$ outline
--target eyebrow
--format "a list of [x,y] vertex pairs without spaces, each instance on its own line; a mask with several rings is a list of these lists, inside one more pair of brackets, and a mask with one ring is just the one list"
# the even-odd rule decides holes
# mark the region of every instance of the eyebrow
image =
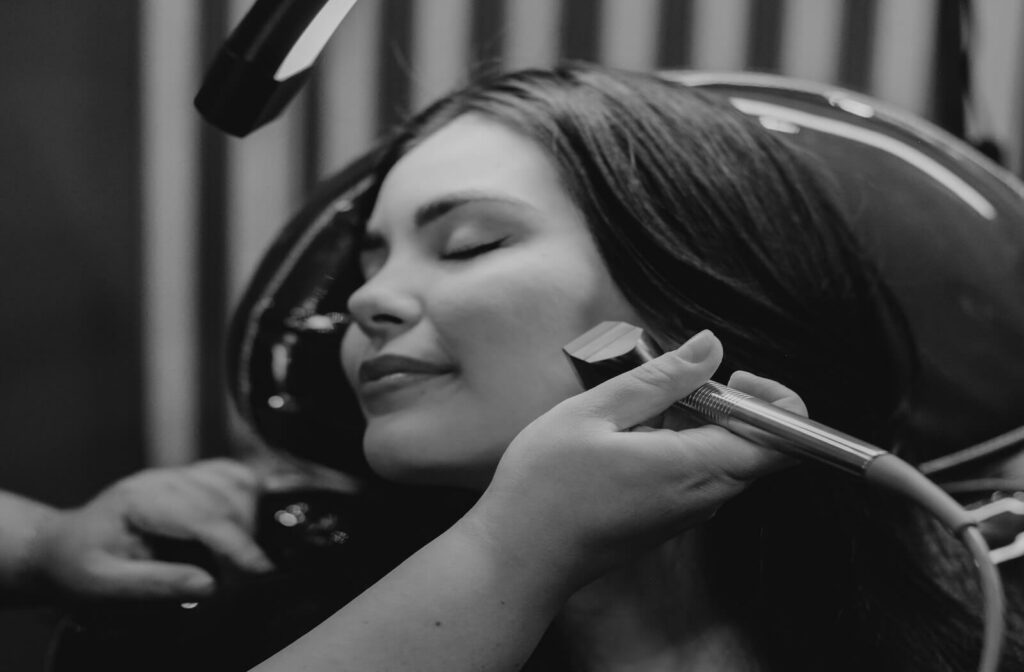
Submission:
[[[450,193],[423,204],[416,209],[413,215],[414,229],[421,229],[437,221],[457,208],[467,205],[478,203],[494,203],[532,210],[536,210],[535,206],[526,201],[517,198],[485,191],[468,190]],[[371,250],[383,248],[385,244],[383,236],[379,232],[366,229],[364,233],[360,250]]]

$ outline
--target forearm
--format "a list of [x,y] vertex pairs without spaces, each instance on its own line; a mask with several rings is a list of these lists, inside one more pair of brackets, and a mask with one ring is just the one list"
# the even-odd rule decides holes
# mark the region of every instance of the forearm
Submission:
[[32,553],[34,542],[42,527],[58,514],[57,509],[17,495],[0,491],[0,602],[8,603],[15,598],[20,602],[34,592],[33,567]]
[[485,541],[463,519],[306,636],[259,666],[254,672],[285,670],[293,672],[401,670],[458,672],[462,670],[487,671],[517,670],[523,665],[571,591],[569,583],[548,567],[537,565],[536,558],[505,553]]

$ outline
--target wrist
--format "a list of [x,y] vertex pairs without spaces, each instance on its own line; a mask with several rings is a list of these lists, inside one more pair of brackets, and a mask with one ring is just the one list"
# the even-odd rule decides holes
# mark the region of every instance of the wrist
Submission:
[[19,584],[24,586],[26,597],[48,600],[53,597],[54,583],[49,570],[51,564],[52,544],[61,520],[65,513],[53,507],[38,512],[24,551],[19,574]]
[[498,571],[506,574],[522,584],[521,589],[533,591],[556,604],[556,611],[577,590],[589,581],[586,570],[575,561],[566,544],[560,543],[539,529],[518,522],[510,523],[489,514],[486,503],[479,502],[453,526],[452,531],[461,536]]
[[6,509],[5,515],[1,516],[0,527],[6,534],[6,540],[0,537],[0,545],[3,556],[0,560],[0,590],[19,602],[35,602],[45,600],[48,592],[45,567],[46,563],[45,539],[52,534],[51,530],[62,515],[58,509],[24,498],[4,495],[3,504]]

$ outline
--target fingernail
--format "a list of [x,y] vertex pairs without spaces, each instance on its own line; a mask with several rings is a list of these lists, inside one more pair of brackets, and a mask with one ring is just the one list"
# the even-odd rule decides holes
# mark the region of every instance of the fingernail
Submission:
[[259,556],[251,558],[251,559],[249,564],[252,570],[258,573],[265,573],[273,571],[275,569],[275,565],[267,558],[263,556]]
[[203,573],[193,573],[186,578],[184,584],[185,589],[192,593],[199,594],[207,594],[213,591],[215,587],[215,581],[210,575]]
[[703,361],[711,355],[714,345],[716,339],[710,330],[705,329],[692,337],[676,350],[676,356],[686,361],[693,363],[698,363]]

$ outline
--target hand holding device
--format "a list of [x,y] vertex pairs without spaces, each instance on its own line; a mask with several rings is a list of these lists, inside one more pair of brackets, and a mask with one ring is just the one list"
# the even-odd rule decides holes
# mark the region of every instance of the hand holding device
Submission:
[[[559,567],[570,580],[584,583],[626,560],[710,518],[718,508],[758,478],[779,469],[788,459],[719,427],[707,426],[679,431],[644,427],[641,423],[657,415],[710,378],[722,360],[722,344],[709,332],[704,332],[677,349],[558,404],[521,431],[502,456],[491,484],[469,516],[513,556],[528,557],[529,565],[545,572]],[[787,387],[749,375],[735,382],[747,391],[796,412],[803,412],[802,402]]]
[[[833,466],[862,477],[871,484],[912,501],[937,518],[965,545],[977,563],[986,610],[984,643],[979,670],[993,672],[997,669],[1001,653],[1004,623],[1004,597],[1000,576],[989,554],[988,546],[978,529],[978,520],[948,494],[911,465],[890,453],[826,426],[773,407],[734,389],[709,381],[678,400],[675,405],[696,415],[708,423],[724,427],[761,445]],[[660,347],[638,327],[622,322],[603,322],[566,345],[564,350],[586,388],[638,365],[644,366],[660,354]]]

